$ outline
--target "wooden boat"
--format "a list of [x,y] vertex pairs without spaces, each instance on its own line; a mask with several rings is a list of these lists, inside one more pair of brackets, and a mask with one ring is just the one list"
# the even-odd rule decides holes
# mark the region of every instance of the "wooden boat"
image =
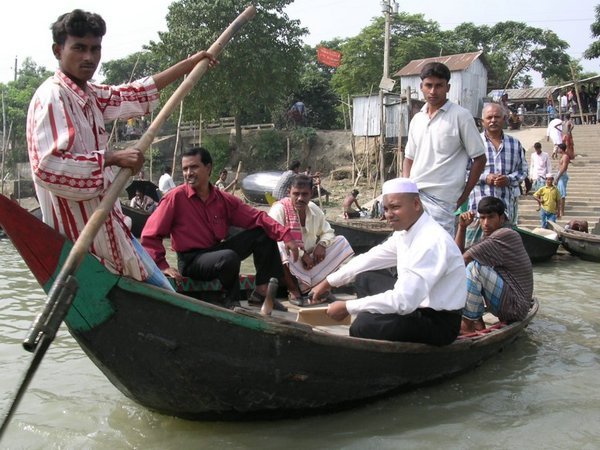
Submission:
[[[464,338],[444,347],[353,338],[329,332],[325,329],[287,320],[285,315],[263,316],[246,309],[228,310],[190,297],[164,290],[110,273],[89,253],[75,274],[80,286],[65,321],[70,332],[88,356],[120,391],[143,406],[162,413],[190,419],[224,419],[282,417],[310,411],[321,411],[361,404],[367,400],[423,384],[441,380],[473,368],[496,354],[518,337],[536,314],[538,306],[536,301],[524,321],[487,328],[486,332]],[[5,207],[9,200],[0,195],[0,223],[45,291],[49,290],[72,246],[70,242],[20,208],[8,214]]]
[[532,262],[540,262],[549,260],[554,255],[555,255],[560,245],[560,241],[556,239],[552,239],[523,228],[515,226],[513,229],[518,232],[522,239],[526,251]]
[[381,243],[390,236],[393,230],[385,220],[362,218],[364,219],[342,219],[328,220],[336,234],[346,237],[356,254],[364,253],[373,247]]
[[549,221],[548,223],[552,229],[558,233],[560,241],[564,248],[572,254],[588,261],[600,262],[600,235],[566,229],[556,223]]
[[136,237],[139,238],[147,220],[151,214],[141,209],[134,208],[123,202],[121,202],[121,207],[124,214],[130,218],[132,222],[131,227],[132,234]]

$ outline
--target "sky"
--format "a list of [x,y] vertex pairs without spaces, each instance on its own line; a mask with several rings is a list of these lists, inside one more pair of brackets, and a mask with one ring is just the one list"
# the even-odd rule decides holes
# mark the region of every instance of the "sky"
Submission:
[[[26,57],[30,57],[38,64],[50,70],[56,69],[57,65],[51,51],[51,34],[49,27],[60,14],[79,8],[101,14],[107,23],[107,33],[103,40],[103,62],[121,58],[142,49],[143,45],[158,38],[158,31],[166,31],[166,17],[171,0],[151,0],[144,9],[138,8],[125,9],[122,3],[112,0],[94,1],[90,0],[42,2],[38,0],[17,0],[5,13],[0,33],[0,82],[8,82],[14,78],[15,57],[19,58],[17,68]],[[432,0],[418,1],[399,1],[399,10],[414,14],[423,14],[425,19],[437,21],[443,29],[451,29],[464,22],[472,22],[478,25],[492,25],[497,22],[512,20],[524,22],[533,27],[552,30],[570,45],[568,52],[574,59],[580,59],[583,53],[593,41],[589,27],[594,20],[594,7],[600,0],[578,0],[571,2],[560,0],[504,0],[500,2],[484,2],[480,0]],[[285,9],[289,17],[301,20],[301,25],[309,30],[304,43],[315,45],[324,40],[354,36],[371,23],[371,19],[382,14],[379,0],[296,0]],[[590,60],[581,59],[581,64],[587,72],[600,72],[600,59]],[[541,78],[534,76],[534,86],[542,86]],[[390,67],[391,74],[400,68]]]

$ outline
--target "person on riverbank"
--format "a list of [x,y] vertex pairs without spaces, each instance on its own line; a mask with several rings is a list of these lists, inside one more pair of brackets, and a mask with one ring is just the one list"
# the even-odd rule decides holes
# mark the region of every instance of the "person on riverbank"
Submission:
[[565,120],[563,121],[562,132],[562,141],[566,146],[566,153],[572,161],[575,157],[574,142],[572,133],[575,125],[569,113],[565,115]]
[[[90,82],[100,62],[103,37],[106,31],[106,24],[100,15],[76,9],[59,17],[51,26],[53,40],[52,51],[59,64],[58,70],[37,89],[30,103],[27,119],[27,138],[30,163],[37,196],[45,222],[73,241],[77,239],[114,178],[112,166],[130,169],[135,175],[142,167],[145,158],[140,150],[133,148],[117,151],[108,151],[105,121],[147,114],[157,106],[159,101],[159,90],[190,72],[199,61],[209,57],[212,66],[216,61],[207,52],[202,51],[153,76],[119,86],[98,85]],[[105,222],[94,238],[91,251],[110,271],[171,289],[170,285],[126,227],[120,203],[116,201]]]
[[158,184],[161,195],[164,195],[172,189],[176,187],[176,186],[171,176],[171,167],[165,166],[163,169],[163,173],[159,179],[159,183]]
[[156,203],[150,196],[146,195],[142,188],[137,188],[134,196],[130,202],[130,207],[134,208],[139,209],[146,212],[151,213],[156,209]]
[[539,189],[544,186],[547,174],[552,172],[551,162],[548,153],[542,151],[542,146],[540,142],[536,142],[534,145],[534,151],[531,156],[529,175],[532,185],[532,189],[535,193]]
[[[357,199],[359,192],[357,189],[353,189],[350,193],[348,193],[344,199],[342,204],[344,217],[350,219],[357,218],[361,217],[360,213],[361,209]],[[355,205],[357,209],[355,210],[352,205]]]
[[561,198],[558,215],[560,216],[564,216],[567,192],[567,184],[569,179],[568,170],[569,164],[571,159],[567,153],[565,144],[561,143],[558,147],[559,151],[559,168],[555,183],[560,193]]
[[307,294],[311,288],[320,282],[355,253],[344,236],[336,236],[319,205],[310,201],[313,189],[313,181],[310,176],[298,175],[293,178],[289,196],[280,200],[272,205],[269,212],[270,216],[282,225],[289,227],[300,249],[300,256],[298,261],[291,261],[283,242],[278,242],[279,252],[282,260],[284,271],[284,277],[290,296],[290,303],[303,307],[307,302]]
[[227,169],[222,169],[220,173],[219,172],[219,177],[215,183],[215,188],[226,192],[230,192],[237,184],[238,180],[237,177],[232,180],[229,184],[226,184],[228,173]]
[[273,197],[277,200],[279,200],[288,196],[291,183],[293,178],[299,173],[301,164],[299,160],[293,160],[288,167],[288,170],[284,171],[278,180],[272,192]]
[[466,304],[462,312],[461,334],[468,334],[485,329],[485,324],[482,317],[486,310],[498,317],[501,321],[510,323],[524,319],[530,309],[533,291],[533,275],[531,261],[526,252],[520,235],[512,229],[505,227],[505,205],[499,198],[489,196],[481,199],[477,211],[485,236],[483,240],[465,251],[465,238],[466,230],[475,217],[475,213],[471,211],[461,214],[456,236],[456,243],[463,253],[464,262],[466,266],[467,286]]
[[[266,296],[269,279],[273,277],[279,280],[284,276],[276,241],[284,241],[287,252],[292,254],[293,261],[298,261],[298,247],[289,228],[281,225],[267,214],[244,203],[240,198],[215,188],[210,182],[212,167],[212,157],[207,149],[196,147],[184,152],[182,158],[183,184],[172,190],[162,198],[155,212],[150,216],[143,229],[141,239],[142,244],[165,275],[181,280],[183,276],[206,281],[217,279],[221,282],[224,291],[223,306],[232,309],[240,305],[240,289],[239,278],[241,261],[252,255],[256,273],[256,287],[248,302],[259,306]],[[171,267],[167,261],[163,240],[170,236],[173,251],[177,252],[178,268]],[[288,309],[277,300],[273,308],[284,311]],[[240,233],[229,235],[229,229],[233,227],[243,228]]]
[[546,141],[552,140],[553,146],[552,159],[556,159],[558,156],[558,145],[562,143],[562,128],[563,122],[560,118],[555,118],[548,123],[546,134]]
[[[486,161],[486,151],[471,113],[464,108],[449,101],[447,97],[450,87],[450,71],[446,65],[436,62],[425,64],[420,74],[421,82],[420,86],[426,102],[421,111],[414,116],[410,123],[402,176],[412,179],[419,187],[424,209],[454,237],[455,219],[454,211],[466,201],[485,167]],[[473,162],[467,179],[466,174],[469,161]]]
[[540,220],[542,228],[548,228],[548,221],[556,222],[557,218],[561,218],[559,209],[561,200],[561,195],[559,190],[554,184],[554,177],[552,173],[548,173],[545,178],[546,181],[546,185],[540,188],[533,194],[533,198],[538,202],[538,210],[540,210]]
[[[350,314],[356,315],[350,328],[350,336],[372,339],[445,345],[452,343],[459,333],[462,309],[466,298],[466,278],[463,260],[460,252],[449,234],[425,212],[415,183],[405,177],[385,181],[382,188],[385,216],[394,230],[391,237],[368,252],[355,257],[312,289],[312,303],[319,303],[333,287],[339,287],[356,279],[355,284],[358,298],[354,300],[333,302],[328,306],[327,315],[336,320],[342,320]],[[397,276],[382,273],[380,269],[397,268]]]
[[504,120],[501,106],[495,103],[488,103],[482,110],[482,124],[483,130],[481,136],[486,148],[486,165],[469,196],[469,210],[477,211],[477,206],[482,198],[488,196],[493,196],[501,199],[505,204],[508,219],[511,224],[516,224],[518,219],[518,198],[520,194],[520,185],[528,175],[528,168],[524,150],[519,140],[503,132]]

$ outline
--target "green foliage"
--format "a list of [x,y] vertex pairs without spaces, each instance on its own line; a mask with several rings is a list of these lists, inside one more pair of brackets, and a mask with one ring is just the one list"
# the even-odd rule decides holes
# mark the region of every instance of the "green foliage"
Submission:
[[595,21],[591,24],[590,28],[592,36],[597,40],[591,44],[585,52],[583,56],[587,59],[594,59],[600,57],[600,5],[595,5]]
[[210,135],[203,137],[202,147],[206,148],[210,152],[213,162],[213,169],[211,177],[215,180],[218,178],[218,172],[227,165],[230,158],[231,149],[229,143],[228,135],[224,135]]
[[160,71],[160,64],[156,59],[153,53],[146,51],[140,51],[127,56],[125,58],[109,61],[102,64],[101,70],[105,77],[104,83],[116,85],[149,76]]
[[[341,46],[343,56],[341,65],[332,78],[332,84],[338,94],[344,97],[352,95],[377,91],[383,72],[384,27],[385,23],[384,17],[377,17],[356,36],[345,41]],[[390,28],[390,74],[392,74],[411,60],[439,55],[444,35],[436,22],[424,20],[422,13],[413,15],[402,12],[391,17]]]
[[[205,117],[235,116],[239,118],[243,115],[250,116],[257,111],[273,109],[281,100],[282,93],[295,89],[302,62],[301,37],[307,31],[300,27],[298,20],[290,20],[283,10],[293,0],[259,0],[254,3],[258,11],[257,16],[240,31],[219,57],[220,65],[207,74],[186,100],[184,120],[196,119],[201,112]],[[149,48],[167,66],[199,50],[208,48],[220,34],[244,9],[244,3],[231,0],[181,0],[171,4],[167,18],[168,31],[159,33],[160,42],[151,42]]]
[[292,130],[290,134],[290,138],[292,143],[299,144],[307,144],[310,146],[312,146],[317,138],[317,129],[310,127],[299,127]]
[[11,135],[12,149],[12,154],[8,155],[7,162],[10,167],[15,163],[27,161],[26,132],[26,120],[29,104],[35,91],[52,73],[43,67],[36,64],[28,57],[24,61],[18,73],[17,79],[6,84],[0,83],[0,89],[3,93],[5,106],[7,129],[7,134],[12,123]]
[[280,158],[285,154],[287,146],[287,141],[285,133],[279,130],[272,129],[270,130],[262,130],[248,138],[247,142],[252,150],[250,154],[251,160],[245,162],[245,166],[248,170],[265,166],[273,166],[274,162]]

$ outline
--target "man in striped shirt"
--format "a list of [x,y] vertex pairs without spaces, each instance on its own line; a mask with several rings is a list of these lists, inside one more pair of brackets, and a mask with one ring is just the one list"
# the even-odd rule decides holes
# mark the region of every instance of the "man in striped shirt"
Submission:
[[[106,121],[148,114],[159,102],[159,90],[186,74],[204,57],[216,62],[205,52],[200,52],[151,77],[120,86],[99,85],[90,82],[100,62],[102,40],[106,30],[105,22],[99,15],[76,9],[60,16],[52,26],[53,42],[52,48],[59,65],[57,72],[39,87],[31,100],[27,121],[27,140],[33,179],[45,222],[72,240],[76,240],[114,178],[112,166],[131,169],[134,174],[141,170],[144,160],[142,152],[134,147],[115,152],[107,150]],[[94,239],[91,250],[107,268],[113,272],[167,287],[168,283],[158,270],[158,279],[154,280],[153,275],[157,270],[147,255],[140,254],[141,245],[135,241],[126,225],[120,204],[116,202],[106,221]]]
[[[500,104],[490,103],[484,107],[482,114],[482,123],[484,130],[481,135],[486,148],[487,161],[485,167],[469,197],[469,210],[476,211],[480,200],[484,197],[491,196],[501,199],[504,203],[509,223],[516,225],[518,218],[518,198],[520,194],[519,184],[524,181],[528,173],[528,169],[524,149],[519,141],[503,132],[504,121],[503,110]],[[482,234],[480,225],[478,221],[468,230],[467,239],[467,247],[481,239]]]

